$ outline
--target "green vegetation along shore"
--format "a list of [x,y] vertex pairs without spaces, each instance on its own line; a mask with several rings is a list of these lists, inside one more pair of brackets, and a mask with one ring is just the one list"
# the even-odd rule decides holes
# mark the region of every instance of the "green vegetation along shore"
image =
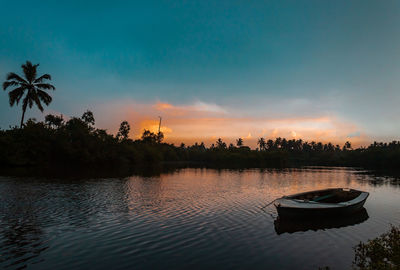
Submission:
[[[357,270],[396,270],[400,269],[400,227],[391,225],[391,227],[389,231],[377,237],[366,242],[361,242],[356,246],[354,247],[355,253],[354,259],[352,265],[352,269]],[[330,270],[330,267],[320,267],[319,270]]]
[[254,150],[244,145],[240,137],[235,145],[228,145],[220,139],[209,147],[200,142],[190,146],[163,143],[163,133],[153,133],[145,129],[140,139],[135,140],[129,139],[130,126],[127,121],[122,122],[117,135],[108,134],[105,130],[94,128],[95,120],[92,112],[87,111],[80,118],[73,117],[66,121],[61,117],[54,115],[47,115],[44,122],[40,122],[30,119],[21,128],[17,127],[0,131],[0,161],[1,167],[51,167],[55,168],[72,166],[96,168],[135,167],[151,166],[163,163],[183,163],[202,166],[227,168],[234,167],[284,167],[300,165],[353,166],[375,169],[396,169],[400,163],[400,142],[395,141],[390,143],[373,143],[369,147],[353,149],[348,141],[343,147],[317,142],[305,142],[301,140],[287,140],[283,138],[272,140],[259,139],[258,148]]
[[104,130],[95,128],[95,119],[92,112],[87,111],[79,118],[74,116],[67,121],[61,116],[53,115],[46,115],[44,122],[37,122],[31,118],[24,124],[26,110],[35,106],[43,112],[43,105],[49,105],[52,101],[52,97],[47,92],[56,90],[55,86],[47,82],[52,79],[50,74],[38,75],[38,65],[28,61],[21,65],[23,76],[13,72],[8,73],[3,84],[3,89],[8,91],[10,107],[22,103],[22,115],[19,127],[15,127],[8,130],[0,130],[0,167],[7,168],[15,167],[62,168],[78,167],[94,169],[99,168],[114,168],[123,167],[132,169],[142,167],[155,166],[163,163],[176,164],[189,164],[193,166],[204,166],[224,168],[236,167],[240,168],[249,167],[282,167],[308,165],[343,166],[353,166],[377,169],[398,169],[400,162],[400,142],[382,143],[375,142],[368,147],[353,149],[348,141],[342,147],[330,143],[324,144],[320,142],[306,142],[302,140],[288,140],[284,138],[268,139],[258,138],[258,148],[253,150],[243,144],[243,139],[238,138],[235,145],[227,145],[221,138],[207,148],[204,143],[196,143],[190,146],[168,144],[163,142],[164,135],[160,132],[154,133],[144,129],[141,139],[135,140],[129,139],[130,126],[127,121],[123,121],[116,136],[109,134]]

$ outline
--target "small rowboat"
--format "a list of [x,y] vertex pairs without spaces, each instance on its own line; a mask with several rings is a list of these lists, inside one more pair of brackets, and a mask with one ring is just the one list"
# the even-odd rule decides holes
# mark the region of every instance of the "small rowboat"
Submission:
[[306,192],[282,197],[276,200],[274,204],[280,217],[282,218],[287,217],[318,216],[322,216],[345,215],[353,213],[360,210],[363,206],[370,193],[352,189],[338,188],[331,188],[328,189]]

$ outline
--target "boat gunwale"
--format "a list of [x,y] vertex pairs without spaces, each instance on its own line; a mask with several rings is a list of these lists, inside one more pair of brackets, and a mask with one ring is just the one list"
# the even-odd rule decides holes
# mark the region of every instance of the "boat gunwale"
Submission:
[[[278,204],[274,204],[276,208],[304,209],[327,209],[344,208],[360,203],[364,201],[368,198],[369,194],[368,192],[347,188],[329,188],[325,189],[317,190],[312,191],[304,192],[282,197],[277,199]],[[321,202],[309,201],[298,199],[291,198],[293,197],[309,193],[316,192],[326,191],[330,190],[342,190],[357,191],[361,193],[355,198],[351,200],[337,203],[325,203]],[[281,202],[284,201],[291,203],[293,205],[282,205]]]

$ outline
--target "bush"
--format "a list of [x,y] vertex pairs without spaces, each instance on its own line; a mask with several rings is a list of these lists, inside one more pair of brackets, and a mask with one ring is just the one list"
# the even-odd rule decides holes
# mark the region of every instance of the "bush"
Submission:
[[396,227],[392,226],[390,231],[372,240],[370,240],[366,243],[362,243],[362,242],[355,247],[355,257],[353,263],[353,268],[361,270],[379,270],[400,269],[400,227]]

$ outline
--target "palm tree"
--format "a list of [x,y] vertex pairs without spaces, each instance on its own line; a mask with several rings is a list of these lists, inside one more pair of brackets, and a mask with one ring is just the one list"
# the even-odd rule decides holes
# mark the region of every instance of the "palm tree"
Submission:
[[217,138],[219,139],[216,141],[217,148],[222,149],[226,149],[227,147],[225,142],[223,142],[221,138]]
[[347,150],[351,149],[351,143],[348,141],[346,141],[343,147],[343,150]]
[[259,138],[257,143],[259,146],[260,150],[265,150],[266,148],[266,144],[265,139],[261,137],[262,138]]
[[5,90],[9,87],[16,87],[9,91],[9,100],[10,106],[13,106],[16,102],[18,106],[20,100],[23,98],[22,109],[22,115],[20,127],[22,128],[23,123],[25,114],[27,107],[32,108],[33,104],[37,106],[42,113],[44,109],[41,102],[47,105],[51,104],[52,98],[50,95],[45,92],[45,90],[55,90],[55,88],[52,84],[44,83],[45,80],[51,80],[51,76],[49,74],[45,74],[37,78],[37,68],[39,64],[34,65],[29,61],[21,66],[24,74],[24,78],[12,72],[7,75],[6,80],[3,84],[3,90]]
[[243,139],[242,138],[238,138],[236,141],[236,145],[239,147],[243,146]]
[[269,139],[266,143],[266,147],[270,150],[273,149],[274,145],[274,144],[273,140]]

